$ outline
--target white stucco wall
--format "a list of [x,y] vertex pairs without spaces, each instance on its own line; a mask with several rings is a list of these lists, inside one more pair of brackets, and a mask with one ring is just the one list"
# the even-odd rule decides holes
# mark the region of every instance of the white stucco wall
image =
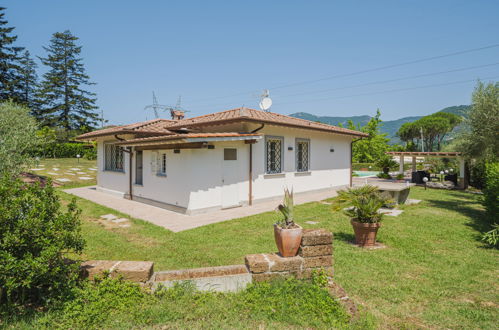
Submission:
[[[263,138],[253,145],[253,198],[255,202],[270,198],[282,198],[284,187],[292,188],[295,193],[332,188],[348,185],[350,180],[350,145],[351,137],[299,129],[285,128],[266,125],[259,133],[275,136],[282,136],[284,140],[282,153],[284,174],[265,175],[265,139]],[[232,142],[214,142],[215,149],[183,149],[176,154],[171,150],[157,151],[167,154],[167,176],[159,176],[151,170],[151,156],[153,151],[147,150],[143,151],[143,185],[133,185],[133,194],[139,197],[183,208],[193,212],[205,209],[220,208],[222,204],[224,148],[238,148],[237,169],[237,192],[240,203],[248,203],[249,191],[249,145],[240,140]],[[128,172],[129,166],[128,155],[125,153],[125,173],[105,172],[102,142],[98,144],[98,160],[99,164],[98,185],[102,188],[124,192],[128,192]],[[306,173],[295,173],[295,138],[310,138],[310,171]],[[133,181],[135,184],[135,170],[133,170]],[[287,150],[289,146],[293,147],[292,151]],[[329,151],[334,147],[334,152]]]
[[117,194],[124,195],[128,190],[128,172],[130,167],[128,154],[124,154],[124,172],[105,171],[104,148],[104,144],[107,142],[117,141],[110,139],[102,139],[97,141],[97,164],[98,168],[97,177],[97,184],[99,188],[104,189]]

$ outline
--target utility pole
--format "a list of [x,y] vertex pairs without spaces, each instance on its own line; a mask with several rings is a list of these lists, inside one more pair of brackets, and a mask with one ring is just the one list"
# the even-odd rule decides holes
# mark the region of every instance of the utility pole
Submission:
[[421,136],[422,152],[424,152],[424,141],[423,130],[421,126],[420,130]]

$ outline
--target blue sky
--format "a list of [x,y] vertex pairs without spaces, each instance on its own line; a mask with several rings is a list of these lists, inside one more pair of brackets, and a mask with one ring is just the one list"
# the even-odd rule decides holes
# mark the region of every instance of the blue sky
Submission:
[[[178,95],[182,95],[183,106],[191,111],[189,117],[242,106],[257,108],[262,89],[269,88],[274,104],[271,111],[286,114],[302,111],[320,115],[342,116],[374,114],[377,107],[381,109],[383,119],[388,120],[405,116],[429,114],[447,106],[469,104],[475,79],[499,80],[499,47],[361,74],[347,75],[356,72],[490,45],[499,44],[499,1],[288,1],[143,1],[109,0],[63,1],[10,0],[2,1],[10,26],[15,26],[19,44],[28,48],[33,55],[44,56],[43,46],[48,44],[52,33],[69,29],[79,38],[87,71],[97,85],[92,87],[98,97],[98,105],[104,112],[104,116],[113,124],[128,123],[153,118],[152,112],[144,112],[144,106],[151,103],[153,90],[162,104],[175,104]],[[488,64],[494,65],[442,74],[426,75]],[[426,76],[383,83],[377,82],[417,76]],[[337,75],[345,75],[331,79],[316,80]],[[442,85],[427,88],[411,89],[430,85]],[[469,80],[463,83],[445,84]]]

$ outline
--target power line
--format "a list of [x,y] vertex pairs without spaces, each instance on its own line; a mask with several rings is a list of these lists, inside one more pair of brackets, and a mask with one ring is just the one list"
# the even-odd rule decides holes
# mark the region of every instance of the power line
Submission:
[[[290,104],[307,103],[325,100],[337,99],[354,97],[381,94],[404,91],[420,89],[427,88],[444,86],[477,81],[477,79],[473,79],[471,80],[464,80],[445,83],[428,85],[412,87],[407,88],[395,89],[383,91],[368,93],[357,94],[351,95],[331,97],[322,98],[303,101],[290,102],[278,103],[276,101],[276,105]],[[495,79],[499,78],[499,76],[495,76],[493,77],[484,77],[480,79]]]
[[495,63],[468,67],[449,70],[431,73],[422,74],[418,75],[404,77],[392,79],[372,82],[354,85],[340,87],[308,92],[299,93],[283,95],[278,95],[281,97],[287,97],[314,94],[339,90],[367,86],[381,84],[399,81],[413,79],[438,75],[475,69],[499,65],[499,62]]
[[[414,64],[430,61],[447,57],[455,56],[478,51],[499,47],[499,44],[493,44],[487,46],[459,51],[435,56],[428,57],[410,61],[388,65],[354,72],[348,73],[329,76],[317,79],[309,80],[271,87],[269,89],[273,90],[313,83],[328,80],[347,77],[373,72]],[[245,95],[256,92],[258,91],[252,90],[233,94],[215,97],[204,98],[192,101],[190,102],[193,103],[208,100],[232,97],[236,96]]]

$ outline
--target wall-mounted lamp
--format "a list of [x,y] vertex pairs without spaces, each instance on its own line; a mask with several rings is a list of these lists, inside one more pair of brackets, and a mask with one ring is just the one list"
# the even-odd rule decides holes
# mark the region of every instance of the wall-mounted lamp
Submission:
[[288,146],[288,151],[292,151],[293,149],[293,147],[292,146]]
[[180,149],[174,149],[174,153],[177,154],[181,153],[180,152]]
[[215,149],[215,145],[209,145],[208,144],[207,149]]
[[335,151],[334,148],[330,148],[330,152],[334,152]]

